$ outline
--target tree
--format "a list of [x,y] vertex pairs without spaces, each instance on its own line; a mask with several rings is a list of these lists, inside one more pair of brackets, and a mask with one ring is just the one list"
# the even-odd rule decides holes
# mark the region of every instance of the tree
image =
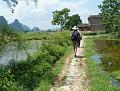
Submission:
[[[2,0],[6,2],[8,6],[11,10],[12,13],[14,13],[15,9],[14,11],[14,7],[16,7],[16,6],[19,2],[20,1],[22,0]],[[32,0],[30,1],[33,1],[35,4],[37,8],[37,4],[38,0]],[[25,0],[24,0],[27,5],[28,5],[30,0]]]
[[100,6],[98,7],[101,9],[101,13],[103,24],[104,24],[107,31],[107,32],[111,33],[114,37],[120,38],[120,0],[104,0]]
[[66,30],[67,29],[71,29],[73,26],[77,26],[82,24],[82,20],[80,18],[79,14],[74,14],[76,15],[69,16],[69,18],[65,25]]
[[64,28],[69,16],[68,17],[70,10],[71,9],[65,8],[59,11],[57,10],[53,12],[53,20],[50,22],[54,25],[60,25],[62,31],[63,27]]

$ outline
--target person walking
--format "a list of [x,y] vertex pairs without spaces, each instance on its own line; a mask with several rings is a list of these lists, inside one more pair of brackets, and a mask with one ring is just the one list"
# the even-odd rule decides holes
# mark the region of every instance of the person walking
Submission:
[[77,47],[80,47],[80,41],[82,37],[81,36],[77,26],[74,26],[72,29],[71,35],[71,39],[73,44],[74,53],[74,57],[78,56],[76,55],[77,51]]

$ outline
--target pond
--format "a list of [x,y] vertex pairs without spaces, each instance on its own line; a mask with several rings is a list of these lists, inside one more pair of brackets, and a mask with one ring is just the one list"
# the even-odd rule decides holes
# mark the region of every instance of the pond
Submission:
[[23,60],[27,59],[27,55],[30,53],[31,54],[35,52],[36,50],[37,52],[37,50],[40,46],[41,45],[41,41],[39,40],[34,40],[30,41],[24,41],[24,44],[22,44],[26,47],[25,48],[21,48],[20,50],[19,46],[15,46],[18,44],[15,42],[14,42],[6,44],[0,52],[0,65],[3,66],[8,65],[11,61],[15,61],[19,62],[20,61],[25,61]]
[[117,72],[117,75],[120,75],[120,40],[96,40],[94,41],[95,45],[95,48],[94,46],[96,53],[97,54],[95,54],[91,57],[98,65],[99,63],[100,69],[102,72],[108,72],[106,73],[110,74],[110,80],[111,80],[113,85],[120,87],[120,78],[116,79],[112,76],[111,75],[112,73]]

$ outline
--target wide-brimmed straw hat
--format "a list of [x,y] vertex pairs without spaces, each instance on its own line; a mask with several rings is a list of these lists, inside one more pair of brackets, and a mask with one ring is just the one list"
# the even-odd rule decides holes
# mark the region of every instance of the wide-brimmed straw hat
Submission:
[[79,27],[75,26],[71,29],[76,30],[78,30],[78,28]]

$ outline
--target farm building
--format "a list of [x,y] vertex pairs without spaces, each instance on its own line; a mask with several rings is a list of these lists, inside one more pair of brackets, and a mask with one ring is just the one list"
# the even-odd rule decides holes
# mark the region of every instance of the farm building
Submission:
[[98,31],[105,30],[103,24],[102,26],[101,16],[99,15],[92,15],[88,17],[88,20],[90,25],[91,31]]
[[91,29],[89,24],[84,23],[84,24],[78,26],[79,30],[82,31],[90,31]]

